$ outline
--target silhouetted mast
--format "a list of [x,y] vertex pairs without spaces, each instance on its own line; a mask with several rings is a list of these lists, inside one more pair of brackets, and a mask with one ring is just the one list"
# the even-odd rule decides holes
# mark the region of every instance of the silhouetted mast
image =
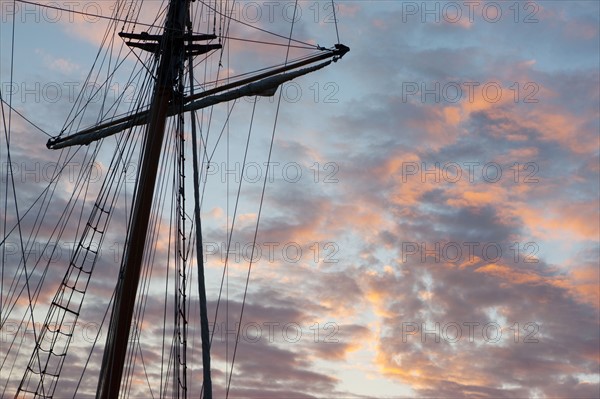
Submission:
[[140,35],[149,41],[143,50],[157,51],[160,60],[149,113],[145,144],[142,154],[139,182],[134,203],[132,222],[124,255],[121,274],[119,278],[102,364],[96,398],[101,399],[118,399],[120,389],[135,302],[140,276],[157,173],[169,107],[173,100],[179,74],[185,60],[185,50],[184,37],[189,0],[171,0],[169,6],[163,36]]

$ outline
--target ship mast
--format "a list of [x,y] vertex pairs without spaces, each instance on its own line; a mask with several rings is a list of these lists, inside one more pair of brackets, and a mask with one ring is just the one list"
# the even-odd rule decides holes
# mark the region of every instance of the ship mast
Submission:
[[121,274],[118,281],[116,297],[113,308],[96,397],[100,399],[118,398],[126,356],[130,330],[146,241],[154,190],[169,106],[173,102],[177,78],[185,60],[185,50],[184,37],[189,0],[170,0],[163,36],[157,39],[160,59],[149,116],[150,120],[146,130],[146,137],[142,155],[139,183],[134,202],[131,227],[128,238],[128,244],[125,251]]

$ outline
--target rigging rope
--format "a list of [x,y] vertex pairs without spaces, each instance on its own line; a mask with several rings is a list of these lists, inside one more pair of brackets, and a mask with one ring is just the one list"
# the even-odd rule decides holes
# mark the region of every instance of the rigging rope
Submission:
[[[14,2],[18,2],[26,4],[34,5],[39,7],[53,9],[59,11],[63,11],[68,12],[79,15],[107,20],[114,22],[121,22],[125,23],[132,22],[125,19],[110,17],[98,14],[84,12],[80,11],[76,11],[72,9],[68,8],[64,8],[48,4],[43,4],[31,1],[25,0],[13,0]],[[154,24],[142,23],[136,21],[136,25],[137,24],[151,28],[161,28]]]
[[335,4],[334,0],[331,0],[332,9],[333,11],[333,15],[336,33],[337,39],[337,43],[340,44],[340,40],[338,26],[338,22],[336,16],[336,11]]
[[14,108],[10,105],[3,99],[1,93],[1,89],[0,92],[0,102],[8,106],[10,110],[18,115],[31,125],[50,138],[54,136],[48,133],[26,117],[15,108]]
[[[263,183],[256,225],[254,233],[252,249],[246,279],[238,326],[231,365],[231,369],[229,375],[226,387],[226,398],[229,397],[230,388],[238,345],[241,328],[242,320],[244,312],[248,289],[251,271],[254,258],[254,251],[255,251],[259,225],[262,212],[267,179],[274,141],[278,118],[281,102],[283,90],[281,88],[279,95],[275,116],[267,160],[265,177]],[[298,0],[296,0],[294,6],[294,12],[291,24],[289,38],[289,43],[291,43],[298,2]],[[285,63],[287,64],[290,50],[288,46],[286,55],[286,59]]]
[[[288,37],[263,29],[230,16],[228,17],[221,11],[219,11],[215,8],[214,8],[209,5],[206,6],[211,9],[216,13],[217,13],[222,17],[228,18],[232,21],[239,23],[247,27],[269,34],[286,40],[291,41],[302,44],[311,48],[318,48],[318,46],[310,43],[295,39],[291,39]],[[294,19],[295,15],[296,10],[294,10]],[[292,20],[292,24],[295,22]],[[205,5],[204,1],[202,1]],[[232,11],[233,13],[233,6]]]
[[[8,166],[7,176],[10,173],[10,181],[12,188],[15,211],[17,220],[20,220],[18,203],[10,150],[10,145],[12,121],[12,89],[9,96],[8,128],[4,124],[6,142]],[[30,312],[30,317],[34,338],[37,343],[37,335],[33,310],[32,298],[29,280],[31,275],[27,272],[25,250],[23,239],[23,234],[20,223],[17,223],[17,227],[23,264],[23,269],[25,276],[25,285],[27,290],[28,302],[28,308]],[[11,49],[10,80],[11,88],[14,82],[14,51],[15,47],[16,13],[13,13],[12,20]],[[8,196],[8,187],[6,189],[5,204]],[[2,263],[2,278],[4,273],[4,262]],[[38,366],[41,366],[39,355],[37,359]],[[5,206],[5,221],[6,219],[6,212],[7,206]],[[44,390],[42,381],[42,392]],[[14,0],[13,2],[13,8],[15,7]]]

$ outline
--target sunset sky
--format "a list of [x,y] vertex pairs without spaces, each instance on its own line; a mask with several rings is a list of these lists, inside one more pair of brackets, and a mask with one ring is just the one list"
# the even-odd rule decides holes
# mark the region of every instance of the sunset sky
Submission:
[[[265,166],[279,96],[259,99],[246,170],[241,170],[253,99],[239,100],[221,140],[216,142],[229,109],[216,109],[207,151],[215,151],[202,208],[210,320],[214,317],[238,186],[242,180],[242,194],[235,222],[231,255],[212,348],[216,397],[223,397],[234,345],[264,177],[268,176],[251,275],[229,397],[239,398],[600,398],[600,208],[600,3],[596,1],[481,1],[474,2],[336,1],[339,39],[352,50],[335,64],[284,86],[270,167]],[[59,134],[98,52],[107,24],[106,20],[0,0],[0,88],[3,99],[50,135]],[[12,112],[10,151],[18,209],[21,215],[48,186],[61,152],[45,149],[46,135]],[[127,180],[90,287],[88,313],[82,313],[73,343],[79,349],[65,364],[69,373],[86,360],[90,345],[85,324],[101,319],[113,290],[127,212],[134,184]],[[337,42],[330,1],[299,0],[293,39],[329,47]],[[286,48],[232,40],[223,60],[223,77],[285,62]],[[166,272],[157,271],[150,288],[140,335],[141,350],[148,367],[159,362],[164,289]],[[288,37],[294,1],[241,1],[234,4],[234,18]],[[4,121],[0,154],[3,237],[16,221]],[[74,231],[67,231],[49,268],[47,300],[51,300],[65,269]],[[4,244],[3,304],[22,255],[18,235],[13,231]],[[56,200],[36,241],[48,240],[75,183],[67,177],[57,187]],[[110,138],[103,144],[86,201],[91,201],[106,174],[116,139]],[[111,16],[109,0],[40,2],[97,15]],[[159,368],[146,378],[139,369],[132,386],[137,398],[156,397]],[[26,312],[27,296],[22,297],[0,337],[3,360],[17,324]],[[275,39],[246,25],[231,23],[231,36],[258,40]],[[100,352],[95,350],[82,394],[94,391]],[[168,262],[168,228],[155,242],[156,260]],[[190,358],[200,359],[199,326],[191,322]],[[0,383],[11,393],[20,371],[1,370]],[[151,23],[159,1],[146,1],[139,20]],[[201,366],[190,367],[190,391],[201,388]],[[110,96],[125,94],[126,75],[116,75]],[[67,396],[76,382],[67,376],[57,392]],[[35,218],[24,220],[24,235],[29,237]],[[187,184],[189,216],[193,213],[191,184]],[[124,69],[138,60],[131,53],[124,61]],[[191,294],[191,310],[197,312],[197,293]],[[28,248],[40,259],[40,246]],[[305,54],[295,49],[289,58]]]

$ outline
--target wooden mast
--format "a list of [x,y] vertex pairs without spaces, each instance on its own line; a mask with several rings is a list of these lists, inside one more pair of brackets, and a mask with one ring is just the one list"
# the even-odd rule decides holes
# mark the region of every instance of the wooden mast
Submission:
[[150,112],[150,120],[147,126],[138,186],[135,199],[132,221],[116,293],[96,397],[100,399],[111,399],[118,398],[126,355],[131,324],[144,253],[157,172],[168,113],[169,106],[174,96],[174,88],[179,69],[183,64],[185,57],[185,51],[183,38],[189,0],[170,0],[168,14],[160,44],[160,59]]

